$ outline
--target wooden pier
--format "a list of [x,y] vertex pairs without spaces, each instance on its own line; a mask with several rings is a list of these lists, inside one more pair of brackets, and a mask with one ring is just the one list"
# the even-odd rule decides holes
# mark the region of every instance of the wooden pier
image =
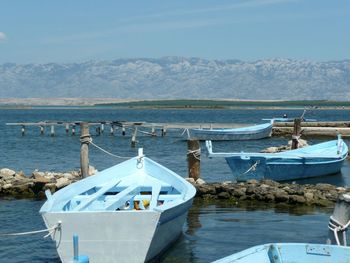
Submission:
[[[116,129],[120,128],[122,135],[126,135],[126,129],[132,129],[131,135],[136,139],[137,132],[147,134],[151,136],[156,136],[159,130],[161,136],[165,136],[168,130],[180,130],[199,128],[236,128],[250,126],[254,124],[228,123],[181,123],[177,122],[171,123],[153,123],[141,121],[94,121],[92,122],[87,122],[90,128],[95,128],[96,134],[101,135],[105,133],[114,134]],[[333,137],[340,134],[344,137],[350,137],[350,121],[329,121],[325,122],[301,122],[301,132],[302,136],[324,136]],[[6,125],[15,126],[20,126],[22,135],[25,135],[27,127],[38,127],[38,134],[43,135],[45,134],[45,130],[49,127],[49,133],[51,136],[55,136],[56,130],[60,127],[64,127],[66,134],[76,135],[76,130],[83,121],[73,121],[69,122],[63,121],[43,121],[39,122],[34,122],[6,123]],[[274,122],[272,136],[281,136],[292,135],[294,130],[294,122]],[[105,131],[109,128],[109,132]]]

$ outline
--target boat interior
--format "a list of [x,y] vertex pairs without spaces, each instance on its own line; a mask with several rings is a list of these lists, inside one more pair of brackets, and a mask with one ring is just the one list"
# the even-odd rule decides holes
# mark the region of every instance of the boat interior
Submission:
[[113,182],[109,182],[103,185],[95,186],[84,192],[75,196],[64,205],[63,211],[108,211],[143,210],[152,210],[157,207],[181,200],[183,200],[183,195],[176,189],[172,186],[163,182],[154,180],[148,183],[146,182],[141,185],[137,183],[125,185],[120,179]]

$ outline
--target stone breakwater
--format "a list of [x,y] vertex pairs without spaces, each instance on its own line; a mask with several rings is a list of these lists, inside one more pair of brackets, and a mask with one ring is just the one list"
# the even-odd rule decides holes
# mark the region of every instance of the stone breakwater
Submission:
[[281,183],[269,180],[258,181],[254,180],[250,180],[246,182],[232,183],[234,182],[212,183],[206,183],[199,178],[196,183],[192,178],[187,179],[196,187],[197,191],[196,197],[204,199],[228,199],[239,202],[242,201],[257,201],[273,203],[298,204],[308,205],[325,206],[331,205],[337,201],[339,195],[345,193],[350,193],[350,188],[346,187],[340,187],[328,184],[320,183],[315,185],[311,184],[302,185],[291,183]]
[[[50,189],[51,192],[54,192],[72,183],[81,179],[80,171],[74,171],[62,173],[54,172],[46,172],[34,171],[30,176],[26,176],[23,172],[16,172],[8,168],[4,168],[0,170],[0,196],[4,197],[25,198],[45,198],[45,190]],[[90,174],[94,173],[93,169],[92,167]]]
[[[328,184],[318,184],[314,185],[310,184],[301,185],[292,183],[281,183],[269,180],[258,181],[252,180],[245,182],[234,183],[229,181],[220,183],[205,183],[201,178],[196,181],[191,177],[186,179],[195,186],[197,190],[196,198],[205,199],[224,199],[236,201],[259,201],[273,203],[281,203],[310,205],[325,206],[332,205],[337,199],[340,194],[346,193],[350,193],[350,188],[346,187],[340,187]],[[30,176],[26,176],[23,172],[16,172],[8,168],[0,169],[0,197],[21,198],[32,198],[45,199],[45,190],[49,189],[52,193],[72,183],[81,179],[81,175],[79,171],[74,171],[62,173],[54,172],[46,172],[34,171]],[[91,166],[89,174],[93,174],[97,171]]]

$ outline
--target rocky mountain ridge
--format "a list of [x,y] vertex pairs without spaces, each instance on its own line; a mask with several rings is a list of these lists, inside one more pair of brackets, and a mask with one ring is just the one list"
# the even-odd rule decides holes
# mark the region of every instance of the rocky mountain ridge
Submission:
[[350,100],[350,60],[319,62],[304,60],[278,59],[271,59],[248,62],[236,60],[210,60],[198,58],[165,57],[157,59],[120,59],[109,61],[91,61],[79,63],[18,64],[8,63],[0,65],[0,98],[107,98],[130,99],[243,99],[262,100],[266,99],[300,100],[309,99]]

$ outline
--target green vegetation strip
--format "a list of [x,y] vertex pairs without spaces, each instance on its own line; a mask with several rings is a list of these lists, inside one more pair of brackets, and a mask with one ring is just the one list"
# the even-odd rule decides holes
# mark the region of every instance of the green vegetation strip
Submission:
[[145,100],[141,101],[137,101],[116,103],[106,104],[95,104],[95,106],[102,107],[144,107],[167,108],[219,108],[242,107],[350,107],[350,101],[339,101],[317,100],[283,101],[239,101],[217,100]]

